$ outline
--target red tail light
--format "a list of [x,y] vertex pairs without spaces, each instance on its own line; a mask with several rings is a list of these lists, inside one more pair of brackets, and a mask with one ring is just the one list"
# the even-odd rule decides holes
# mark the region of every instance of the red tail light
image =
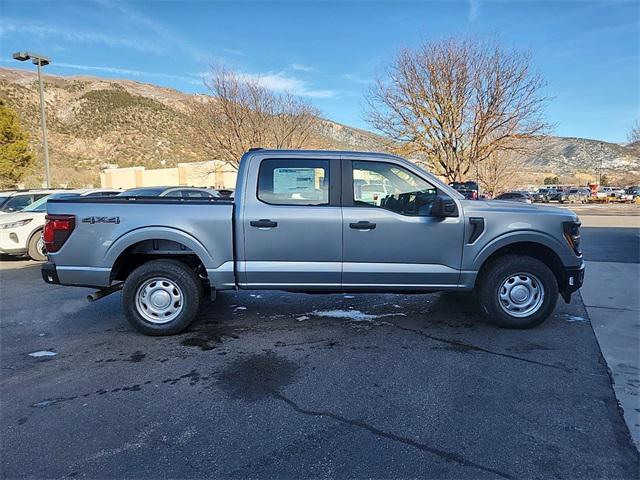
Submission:
[[64,244],[71,234],[75,227],[75,215],[52,215],[46,215],[46,223],[44,228],[43,237],[47,252],[57,252]]

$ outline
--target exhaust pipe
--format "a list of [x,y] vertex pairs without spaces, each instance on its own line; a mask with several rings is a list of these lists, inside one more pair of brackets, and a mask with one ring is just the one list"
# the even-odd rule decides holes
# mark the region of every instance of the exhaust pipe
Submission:
[[123,285],[122,282],[112,286],[101,289],[95,292],[90,294],[86,297],[89,303],[94,302],[100,299],[117,291],[122,289]]

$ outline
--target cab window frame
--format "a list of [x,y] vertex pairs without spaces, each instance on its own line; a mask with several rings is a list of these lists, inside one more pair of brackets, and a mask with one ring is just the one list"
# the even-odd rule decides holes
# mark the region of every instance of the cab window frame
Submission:
[[427,218],[432,218],[432,214],[417,214],[413,215],[399,212],[382,206],[357,204],[354,197],[354,182],[353,173],[356,163],[362,163],[364,162],[378,164],[385,164],[392,168],[397,168],[405,171],[432,186],[436,193],[436,197],[442,195],[452,198],[448,193],[443,191],[437,184],[402,164],[391,161],[381,161],[368,158],[355,158],[342,161],[342,207],[368,208],[384,210],[393,214],[400,215],[404,217]]

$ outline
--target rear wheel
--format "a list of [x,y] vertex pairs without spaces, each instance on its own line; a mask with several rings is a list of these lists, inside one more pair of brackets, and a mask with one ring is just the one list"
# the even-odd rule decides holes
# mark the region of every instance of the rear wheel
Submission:
[[520,329],[534,327],[545,321],[554,310],[558,295],[558,286],[555,276],[548,266],[535,258],[519,255],[506,255],[493,262],[483,274],[478,291],[478,298],[486,316],[492,323],[505,328],[516,328]]
[[29,241],[28,248],[28,255],[32,260],[37,261],[45,261],[47,258],[46,251],[43,238],[42,237],[42,231],[36,231],[31,237]]
[[146,263],[135,269],[127,278],[124,284],[122,297],[123,307],[127,319],[134,328],[143,333],[150,335],[170,335],[179,333],[189,326],[194,320],[200,305],[200,296],[201,288],[200,281],[192,269],[187,265],[178,261],[170,260],[155,260]]

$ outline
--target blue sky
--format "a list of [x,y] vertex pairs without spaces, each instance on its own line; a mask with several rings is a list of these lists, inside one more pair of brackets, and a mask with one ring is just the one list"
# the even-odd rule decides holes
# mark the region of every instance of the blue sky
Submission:
[[262,80],[264,85],[277,91],[286,89],[313,102],[328,119],[367,129],[363,116],[363,95],[400,48],[415,46],[424,40],[463,35],[493,39],[505,46],[531,52],[533,65],[548,82],[544,93],[553,98],[546,111],[548,121],[554,124],[554,134],[624,142],[629,128],[640,116],[640,2],[635,0],[601,1],[456,1],[384,2],[358,1],[346,2],[304,1],[272,2],[172,1],[13,1],[0,0],[0,66],[33,69],[33,65],[10,60],[12,51],[29,50],[51,56],[54,62],[45,69],[52,74],[125,78],[172,87],[185,92],[204,92],[201,77],[212,63],[223,63]]

